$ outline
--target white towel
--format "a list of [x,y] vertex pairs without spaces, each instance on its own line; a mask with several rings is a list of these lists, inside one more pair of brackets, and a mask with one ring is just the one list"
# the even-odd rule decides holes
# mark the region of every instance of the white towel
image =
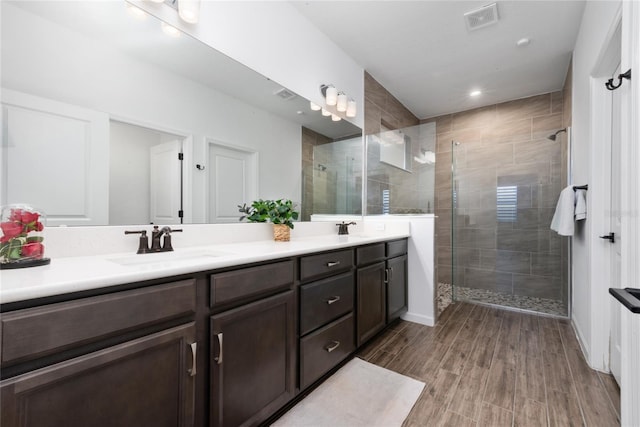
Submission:
[[561,192],[551,224],[550,228],[555,231],[560,235],[567,236],[572,236],[574,233],[575,198],[575,193],[572,186],[568,186]]
[[576,194],[575,196],[576,200],[575,215],[575,221],[582,220],[586,220],[586,210],[587,206],[586,201],[586,190],[578,189],[580,190],[576,190]]

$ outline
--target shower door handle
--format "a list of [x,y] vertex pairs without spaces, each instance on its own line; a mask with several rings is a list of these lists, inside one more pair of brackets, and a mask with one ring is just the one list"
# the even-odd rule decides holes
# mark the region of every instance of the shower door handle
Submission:
[[598,236],[602,239],[605,239],[610,241],[610,243],[615,243],[615,234],[614,232],[610,232],[608,235],[600,236]]

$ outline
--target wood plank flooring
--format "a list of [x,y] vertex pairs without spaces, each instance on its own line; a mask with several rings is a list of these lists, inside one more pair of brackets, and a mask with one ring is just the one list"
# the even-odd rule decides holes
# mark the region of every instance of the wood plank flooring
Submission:
[[620,391],[611,376],[590,369],[584,360],[569,321],[503,310],[466,303],[456,303],[446,309],[435,328],[403,321],[393,326],[360,351],[358,356],[372,363],[425,382],[426,387],[404,423],[404,427],[427,426],[589,426],[598,427],[619,426]]

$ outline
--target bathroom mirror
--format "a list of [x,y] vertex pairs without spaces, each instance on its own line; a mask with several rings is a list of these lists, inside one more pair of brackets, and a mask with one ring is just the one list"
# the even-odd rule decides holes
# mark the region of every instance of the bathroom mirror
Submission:
[[[178,223],[237,222],[237,204],[260,198],[289,198],[302,205],[304,191],[313,193],[312,183],[303,182],[302,164],[314,160],[302,147],[303,131],[320,135],[323,143],[361,138],[361,129],[346,120],[336,122],[311,109],[307,100],[189,36],[166,27],[162,22],[121,1],[78,2],[74,1],[5,1],[1,2],[3,135],[0,190],[0,203],[29,202],[45,210],[51,225],[108,225],[146,223]],[[22,178],[26,169],[31,171],[27,180]]]

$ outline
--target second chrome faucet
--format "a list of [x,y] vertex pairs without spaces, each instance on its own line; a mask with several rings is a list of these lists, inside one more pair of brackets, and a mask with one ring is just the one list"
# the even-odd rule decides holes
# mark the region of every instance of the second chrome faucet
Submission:
[[[139,243],[137,254],[152,253],[173,251],[171,239],[171,232],[182,232],[182,229],[172,229],[167,226],[160,228],[156,224],[151,233],[151,246],[149,246],[148,238],[146,230],[132,231],[125,231],[124,234],[140,234]],[[164,236],[161,243],[161,238]]]

